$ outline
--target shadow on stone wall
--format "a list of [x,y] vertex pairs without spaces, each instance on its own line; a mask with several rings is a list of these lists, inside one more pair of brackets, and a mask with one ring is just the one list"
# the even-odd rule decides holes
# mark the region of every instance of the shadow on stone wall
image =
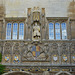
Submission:
[[73,2],[70,2],[68,9],[68,16],[72,18],[75,18],[75,0],[71,1]]

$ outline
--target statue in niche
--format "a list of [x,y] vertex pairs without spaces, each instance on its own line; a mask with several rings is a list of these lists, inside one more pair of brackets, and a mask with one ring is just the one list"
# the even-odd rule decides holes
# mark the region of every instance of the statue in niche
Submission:
[[40,27],[37,23],[36,21],[33,27],[33,31],[32,36],[33,34],[32,39],[32,40],[36,40],[34,41],[40,40],[41,35],[40,32]]

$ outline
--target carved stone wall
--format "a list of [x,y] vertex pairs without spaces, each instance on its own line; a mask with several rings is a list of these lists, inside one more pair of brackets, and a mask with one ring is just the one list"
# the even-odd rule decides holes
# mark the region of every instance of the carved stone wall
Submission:
[[[72,72],[74,71],[75,73],[75,67],[74,69],[75,61],[75,40],[73,40],[74,36],[75,35],[71,34],[71,25],[75,23],[70,22],[70,19],[68,17],[64,18],[60,17],[62,18],[55,18],[45,17],[45,10],[43,7],[42,9],[34,7],[33,9],[29,8],[28,9],[28,13],[26,18],[6,18],[2,20],[0,20],[0,26],[3,28],[0,28],[0,33],[1,31],[0,36],[1,34],[0,38],[3,40],[0,40],[0,52],[2,52],[2,64],[6,65],[7,72],[8,71],[28,71],[32,73],[34,73],[34,75],[40,74],[39,75],[45,74],[43,75],[47,74],[46,75],[52,74],[53,75],[60,71],[67,71]],[[56,39],[52,40],[49,40],[49,25],[48,27],[49,22],[61,22],[59,23],[64,22],[68,23],[67,24],[67,39],[65,40],[54,40]],[[16,22],[20,23],[18,22],[24,22],[24,38],[23,40],[19,40],[19,37],[18,38],[17,40],[13,40],[11,36],[11,40],[6,40],[4,36],[6,36],[6,25],[8,22],[12,22],[12,23]],[[11,34],[13,35],[13,30],[12,28]],[[19,32],[19,28],[18,30],[18,35],[16,36],[19,36]],[[74,33],[74,30],[73,31]],[[45,71],[47,72],[44,72]]]
[[[16,42],[12,41],[12,43],[10,42],[4,42],[3,51],[3,56],[4,54],[3,58],[4,56],[3,60],[4,59],[6,55],[7,56],[11,59],[9,60],[13,62],[11,62],[13,65],[14,57],[17,56],[18,56],[19,63],[17,64],[21,63],[22,64],[28,62],[27,64],[32,61],[34,62],[38,61],[36,62],[42,62],[40,63],[46,62],[50,64],[54,64],[52,65],[57,64],[55,65],[59,64],[63,64],[61,65],[66,64],[74,64],[75,60],[75,54],[74,56],[75,52],[74,50],[75,48],[75,43],[70,43],[67,41],[63,43],[62,41],[61,44],[59,40],[56,44],[56,42],[50,42],[52,43],[48,42],[50,43],[46,42],[40,43],[38,41],[37,45],[36,43],[28,42],[22,42],[20,41]],[[37,56],[37,51],[34,52],[36,53],[34,56],[33,50],[32,52],[33,48],[34,47],[38,47],[39,49],[39,53]]]

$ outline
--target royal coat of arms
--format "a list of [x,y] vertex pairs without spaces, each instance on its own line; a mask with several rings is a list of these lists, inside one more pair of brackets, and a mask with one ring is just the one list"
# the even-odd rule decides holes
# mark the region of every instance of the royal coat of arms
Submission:
[[40,47],[38,46],[33,46],[32,49],[32,54],[34,57],[38,57],[40,54]]

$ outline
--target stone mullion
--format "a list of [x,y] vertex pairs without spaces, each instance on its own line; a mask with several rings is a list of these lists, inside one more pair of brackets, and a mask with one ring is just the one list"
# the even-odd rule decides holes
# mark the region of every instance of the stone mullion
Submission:
[[27,31],[28,33],[28,27],[26,23],[26,41],[28,37]]
[[61,22],[60,23],[60,37],[62,40],[62,33]]
[[18,21],[18,26],[17,35],[17,39],[19,39],[19,23]]
[[24,41],[26,37],[26,22],[25,24],[26,20],[24,23]]
[[13,39],[13,23],[12,21],[11,33],[11,39]]
[[55,31],[55,21],[54,23],[54,39],[56,39],[56,37],[55,34],[56,36]]

